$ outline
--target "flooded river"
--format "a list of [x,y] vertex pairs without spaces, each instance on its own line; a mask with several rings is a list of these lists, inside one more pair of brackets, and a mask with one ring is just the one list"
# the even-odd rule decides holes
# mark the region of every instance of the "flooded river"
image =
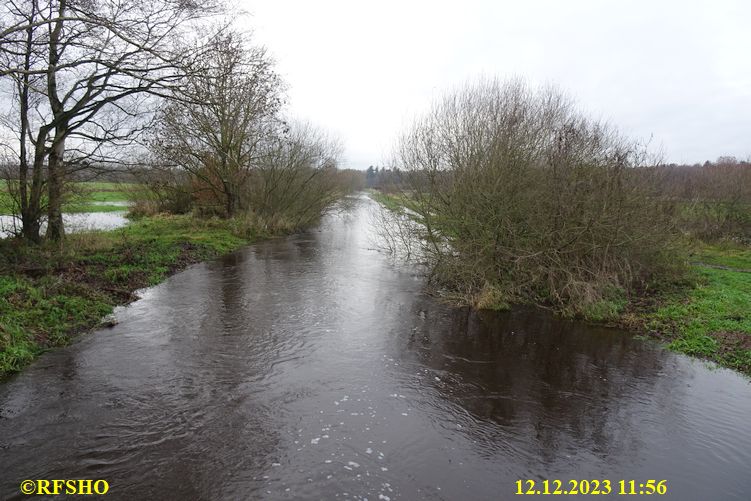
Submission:
[[[751,499],[751,384],[739,376],[672,353],[618,331],[561,321],[536,311],[522,310],[501,314],[479,314],[442,305],[421,294],[422,280],[413,268],[395,263],[375,249],[369,226],[370,201],[363,199],[351,213],[329,217],[317,231],[255,245],[224,258],[192,267],[142,294],[142,299],[118,311],[119,325],[83,336],[70,347],[46,353],[21,374],[0,386],[0,498],[22,498],[18,486],[23,479],[105,479],[111,485],[107,499],[452,499],[515,499],[517,479],[610,479],[616,492],[619,480],[666,480],[667,494],[658,499],[695,500]],[[612,494],[608,499],[634,498]]]

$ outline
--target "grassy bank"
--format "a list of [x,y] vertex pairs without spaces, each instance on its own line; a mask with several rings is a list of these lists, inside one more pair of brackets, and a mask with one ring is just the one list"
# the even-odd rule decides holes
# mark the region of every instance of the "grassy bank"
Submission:
[[[708,244],[694,241],[691,245],[686,275],[678,284],[659,284],[639,297],[628,298],[622,291],[614,291],[611,297],[592,305],[585,313],[588,321],[622,325],[640,333],[646,333],[662,342],[671,350],[714,361],[721,365],[751,375],[751,247],[739,244]],[[464,297],[465,301],[486,309],[502,309],[507,306],[502,296],[495,298],[492,291],[480,291],[472,297]],[[399,211],[410,202],[399,195],[389,195],[374,191],[369,196],[390,210]]]
[[133,290],[159,283],[169,275],[189,265],[236,249],[244,245],[270,235],[257,229],[260,225],[244,220],[198,219],[187,216],[157,216],[136,221],[124,228],[113,231],[72,234],[67,237],[65,248],[62,252],[55,248],[28,246],[17,240],[0,240],[0,363],[0,377],[19,370],[46,349],[67,344],[75,334],[96,327],[115,306],[134,300]]
[[411,202],[408,197],[402,194],[386,194],[380,191],[374,190],[369,190],[368,195],[374,200],[390,210],[399,212],[405,207],[409,208]]
[[751,375],[751,247],[731,244],[715,245],[697,244],[691,257],[690,276],[686,285],[658,296],[656,307],[636,310],[645,330],[655,337],[664,341],[671,349],[691,355],[715,361],[719,364]]

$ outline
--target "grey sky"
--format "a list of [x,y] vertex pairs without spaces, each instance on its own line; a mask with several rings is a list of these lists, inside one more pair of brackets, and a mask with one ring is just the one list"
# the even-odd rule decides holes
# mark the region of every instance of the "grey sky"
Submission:
[[242,24],[255,32],[255,41],[267,46],[289,84],[290,105],[297,117],[307,119],[336,133],[344,142],[347,165],[360,169],[383,161],[398,133],[412,117],[447,89],[479,76],[523,77],[532,83],[555,83],[573,95],[591,115],[608,120],[633,137],[652,140],[652,146],[662,149],[668,161],[694,163],[726,154],[744,158],[751,156],[751,1],[630,0],[488,1],[382,0],[371,2],[336,0],[240,0],[240,6],[249,14]]

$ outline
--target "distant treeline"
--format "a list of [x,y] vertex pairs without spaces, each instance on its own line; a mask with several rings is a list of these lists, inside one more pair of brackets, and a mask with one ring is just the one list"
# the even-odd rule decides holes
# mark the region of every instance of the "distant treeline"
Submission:
[[738,161],[735,157],[723,156],[712,162],[708,161],[700,165],[662,165],[657,168],[659,174],[655,178],[657,185],[657,191],[660,195],[673,200],[679,204],[678,221],[681,228],[686,232],[704,239],[718,239],[727,238],[751,241],[751,161]]

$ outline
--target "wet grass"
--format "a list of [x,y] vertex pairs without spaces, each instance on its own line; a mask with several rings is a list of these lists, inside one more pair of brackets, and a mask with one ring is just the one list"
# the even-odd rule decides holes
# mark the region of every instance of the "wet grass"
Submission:
[[733,243],[726,243],[714,245],[698,244],[690,257],[691,261],[699,265],[704,265],[725,267],[743,271],[751,272],[751,247]]
[[124,228],[106,232],[92,232],[68,235],[63,250],[50,246],[31,246],[15,239],[0,240],[0,355],[0,377],[18,371],[46,349],[67,344],[76,334],[100,325],[101,320],[116,306],[136,299],[133,293],[137,289],[159,283],[169,275],[191,264],[229,252],[249,243],[271,235],[257,229],[262,226],[256,222],[240,220],[198,219],[187,216],[157,216],[136,221]]
[[371,198],[388,209],[397,212],[403,212],[405,208],[414,210],[414,203],[407,195],[399,193],[395,194],[388,194],[375,190],[371,190],[367,193]]
[[671,291],[659,299],[658,306],[652,311],[644,314],[644,321],[647,331],[666,342],[669,348],[687,354],[715,361],[721,365],[751,375],[751,247],[729,244],[712,246],[701,244],[696,247],[692,257],[691,275],[685,286]]
[[404,204],[401,196],[386,194],[382,192],[374,190],[370,190],[368,194],[371,198],[385,207],[390,210],[397,212],[402,212]]
[[54,277],[47,277],[36,279],[20,275],[0,275],[0,315],[3,319],[0,323],[0,376],[20,369],[46,348],[66,344],[73,334],[97,324],[101,318],[111,312],[114,305],[112,298],[84,285],[78,285],[67,280]]
[[613,288],[600,300],[583,306],[581,314],[585,320],[598,323],[610,323],[617,322],[628,306],[628,299],[625,292],[619,288]]

